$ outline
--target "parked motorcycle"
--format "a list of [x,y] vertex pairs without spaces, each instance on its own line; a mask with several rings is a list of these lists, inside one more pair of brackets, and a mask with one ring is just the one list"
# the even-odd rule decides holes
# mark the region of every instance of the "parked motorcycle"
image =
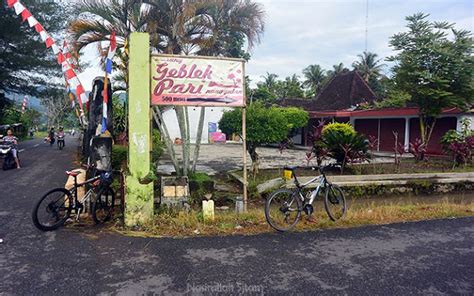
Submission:
[[2,165],[3,170],[7,170],[16,168],[16,165],[12,149],[13,149],[13,145],[9,144],[0,144],[0,158],[3,158],[3,167]]
[[65,139],[64,141],[65,136],[63,135],[58,135],[57,138],[57,143],[59,150],[62,150],[65,145]]

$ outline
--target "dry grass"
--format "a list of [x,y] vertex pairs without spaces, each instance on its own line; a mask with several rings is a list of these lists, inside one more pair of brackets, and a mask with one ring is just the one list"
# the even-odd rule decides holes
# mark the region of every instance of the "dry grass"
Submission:
[[[474,216],[474,203],[470,202],[466,204],[454,203],[446,199],[436,203],[427,204],[421,203],[411,204],[391,203],[383,205],[355,206],[349,209],[346,217],[343,221],[331,222],[324,211],[315,211],[316,222],[307,222],[304,215],[296,226],[294,231],[303,231],[332,228],[342,228],[366,225],[372,225],[424,220],[458,217]],[[123,234],[137,236],[148,236],[184,237],[204,235],[232,235],[239,234],[250,235],[275,231],[266,222],[263,209],[253,209],[240,215],[228,212],[216,212],[216,219],[212,222],[203,222],[202,213],[196,211],[175,213],[162,213],[157,216],[153,225],[149,225],[140,231],[117,230]]]

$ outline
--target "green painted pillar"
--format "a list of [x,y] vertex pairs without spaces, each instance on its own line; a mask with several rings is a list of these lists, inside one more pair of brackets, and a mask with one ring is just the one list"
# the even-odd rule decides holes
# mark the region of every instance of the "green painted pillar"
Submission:
[[129,143],[128,163],[129,173],[126,179],[126,191],[125,224],[128,226],[136,226],[146,224],[152,220],[153,216],[154,197],[153,190],[153,182],[146,184],[140,184],[140,180],[149,174],[151,159],[151,119],[150,98],[151,94],[150,89],[150,59],[149,36],[147,33],[131,33],[129,41],[129,80],[128,111]]

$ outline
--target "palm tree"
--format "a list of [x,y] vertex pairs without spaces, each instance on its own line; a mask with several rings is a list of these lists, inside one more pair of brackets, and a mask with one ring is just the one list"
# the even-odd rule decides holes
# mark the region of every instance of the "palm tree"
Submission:
[[105,41],[109,41],[110,33],[114,30],[119,40],[122,41],[119,45],[123,45],[123,41],[131,32],[138,31],[144,31],[146,27],[146,15],[144,10],[142,1],[138,0],[124,0],[120,1],[114,0],[81,0],[77,3],[77,7],[80,17],[72,21],[69,27],[70,38],[74,41],[75,46],[78,51],[89,44]]
[[262,75],[261,78],[265,79],[264,80],[262,83],[268,90],[273,91],[276,85],[277,81],[278,75],[272,73],[266,72],[266,75]]
[[320,65],[310,65],[303,70],[303,74],[305,79],[303,83],[303,86],[309,88],[313,91],[315,95],[318,93],[321,88],[326,76],[325,73],[326,71],[322,69]]
[[379,64],[382,59],[377,59],[378,55],[374,53],[364,51],[363,54],[358,54],[359,60],[352,64],[353,68],[359,72],[368,84],[370,77],[376,78],[380,77],[382,69],[385,65],[383,64]]

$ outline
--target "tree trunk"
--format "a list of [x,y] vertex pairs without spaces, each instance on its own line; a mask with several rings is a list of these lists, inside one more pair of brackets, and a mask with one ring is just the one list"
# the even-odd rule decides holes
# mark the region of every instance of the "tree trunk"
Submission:
[[169,133],[165,123],[162,116],[161,110],[157,107],[155,106],[152,110],[152,114],[154,119],[158,126],[165,142],[165,144],[176,172],[179,174],[180,170],[179,164],[176,158],[176,152],[175,152],[173,144],[169,136]]
[[184,107],[185,123],[186,134],[185,143],[186,157],[184,158],[185,162],[184,165],[186,168],[187,172],[189,172],[191,171],[190,156],[191,155],[190,150],[190,127],[189,120],[188,107],[186,106]]
[[196,142],[194,153],[192,169],[193,174],[196,170],[196,166],[199,155],[200,148],[202,137],[204,123],[205,115],[205,107],[201,107],[201,109],[198,126]]
[[186,159],[188,152],[187,154],[186,141],[186,121],[184,113],[184,108],[181,106],[176,106],[175,109],[181,136],[181,142],[183,158],[182,172],[181,173],[182,175],[187,176],[188,174],[187,160]]

